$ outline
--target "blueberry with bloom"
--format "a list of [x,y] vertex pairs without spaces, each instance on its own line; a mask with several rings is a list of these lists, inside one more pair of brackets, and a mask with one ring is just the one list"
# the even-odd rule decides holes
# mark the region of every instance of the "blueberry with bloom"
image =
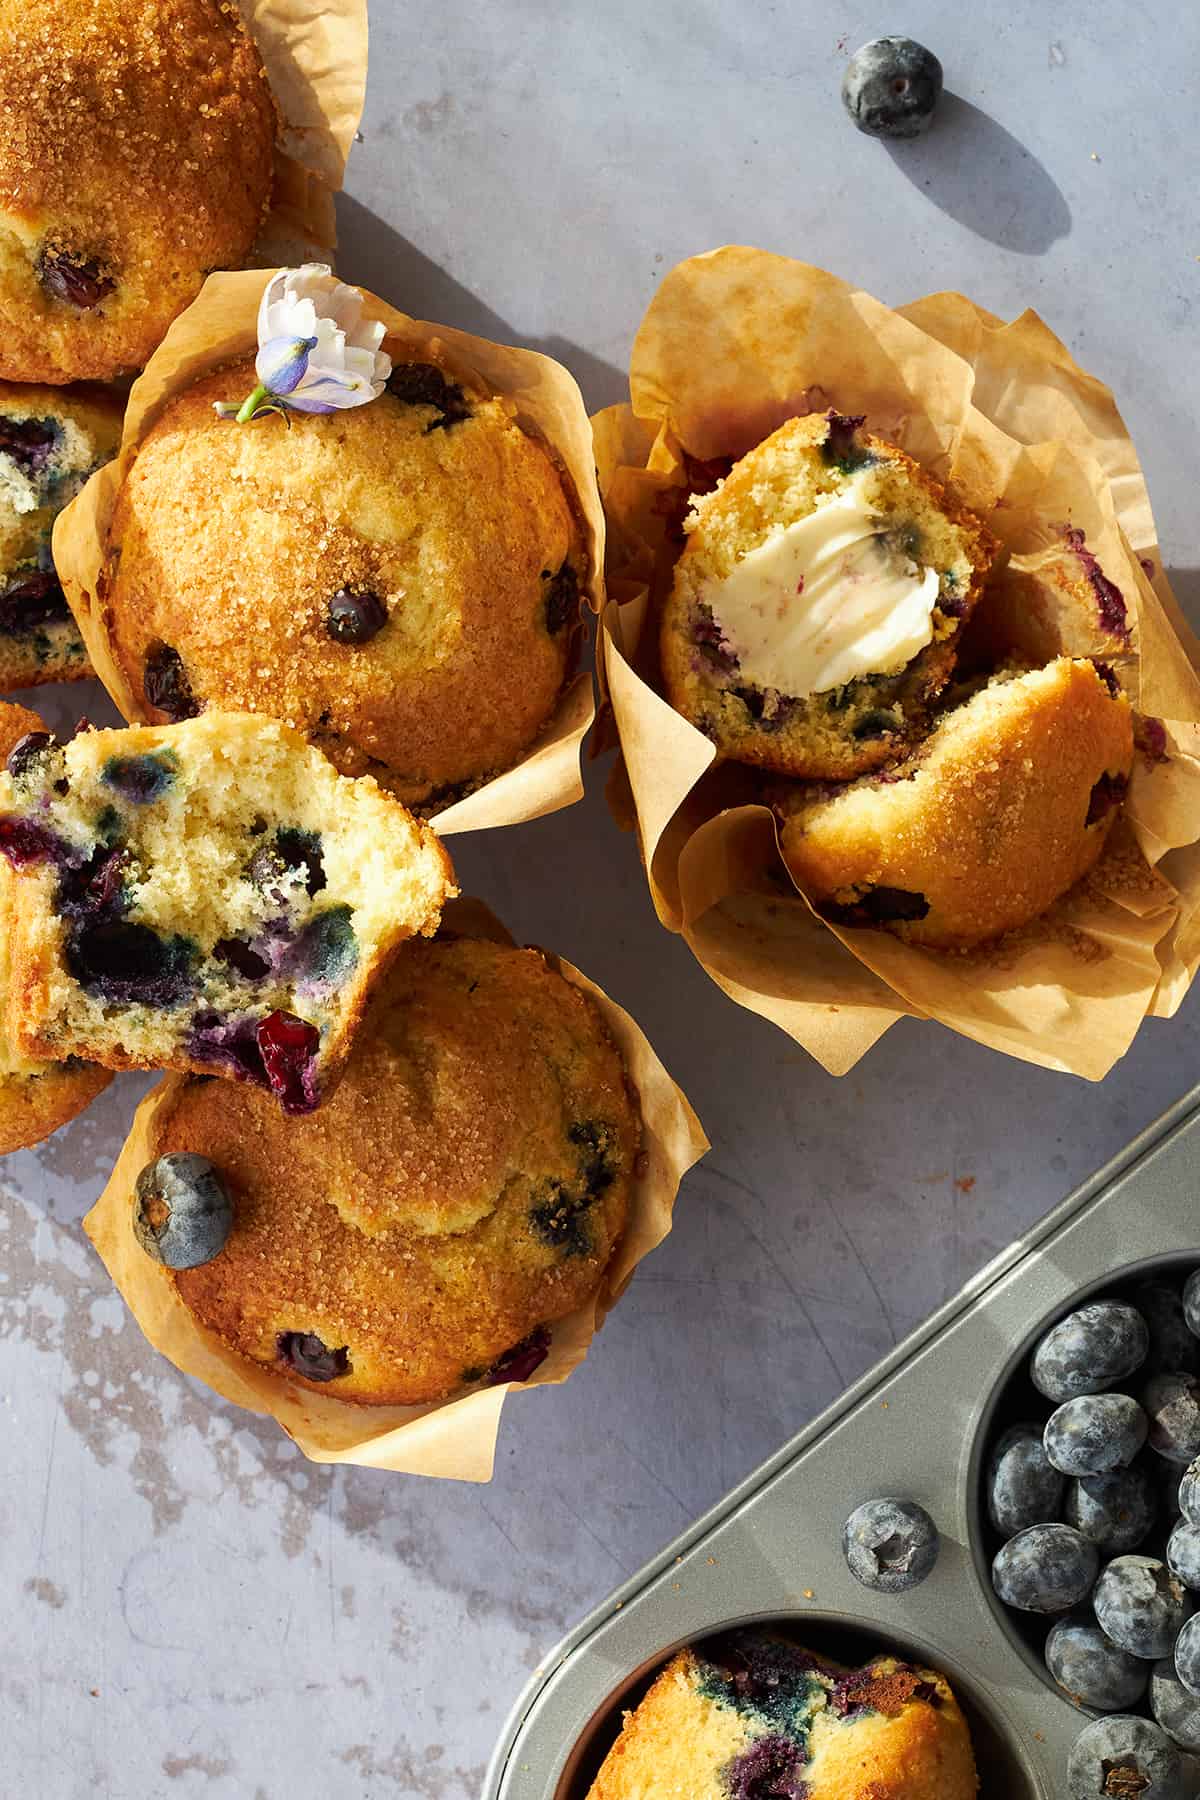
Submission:
[[328,265],[310,264],[279,271],[266,285],[258,313],[257,385],[243,403],[214,402],[218,416],[245,423],[268,414],[295,412],[325,414],[368,403],[381,395],[391,372],[391,359],[379,348],[387,328],[381,323],[364,319],[362,291],[338,281]]

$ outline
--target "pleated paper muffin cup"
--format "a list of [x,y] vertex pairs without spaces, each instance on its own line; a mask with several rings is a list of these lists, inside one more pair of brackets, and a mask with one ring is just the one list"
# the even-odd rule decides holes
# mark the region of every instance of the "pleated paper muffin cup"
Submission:
[[[184,1374],[199,1379],[228,1401],[274,1419],[309,1459],[479,1482],[491,1479],[501,1411],[509,1391],[562,1384],[587,1354],[593,1338],[628,1285],[638,1264],[670,1232],[675,1199],[684,1174],[710,1147],[695,1114],[632,1018],[571,964],[550,955],[549,965],[593,1001],[621,1055],[637,1097],[643,1136],[625,1230],[600,1285],[588,1302],[550,1325],[547,1358],[527,1381],[478,1387],[445,1401],[411,1407],[355,1405],[304,1389],[236,1354],[193,1318],[168,1274],[139,1248],[132,1226],[132,1202],[137,1175],[155,1155],[155,1118],[184,1078],[168,1075],[141,1103],[108,1185],[84,1221],[84,1229],[148,1341]],[[459,936],[484,936],[511,944],[511,937],[481,902],[461,899],[447,907],[444,923]]]
[[251,253],[251,262],[262,267],[313,259],[336,244],[334,195],[341,188],[348,155],[360,122],[365,96],[368,45],[367,0],[328,0],[317,9],[305,0],[238,0],[239,12],[259,51],[280,117],[270,209]]
[[[119,490],[142,440],[170,401],[208,371],[256,351],[258,302],[274,270],[212,274],[194,304],[178,318],[130,392],[119,455],[96,474],[56,521],[53,544],[55,564],[96,673],[126,720],[145,719],[145,709],[111,652],[105,615],[105,572],[110,553],[108,535]],[[454,375],[512,403],[519,423],[547,445],[568,479],[582,533],[588,568],[582,591],[591,615],[602,611],[605,525],[594,464],[591,427],[578,385],[565,367],[543,354],[411,318],[362,289],[365,316],[386,324],[385,348],[396,359],[440,359]],[[519,762],[438,810],[422,809],[441,834],[520,823],[571,805],[582,798],[581,750],[595,715],[591,674],[579,673],[567,679],[551,717]]]
[[[777,1023],[833,1074],[846,1073],[901,1016],[935,1019],[968,1037],[1032,1063],[1100,1080],[1126,1050],[1144,1018],[1175,1013],[1200,963],[1200,693],[1195,644],[1163,572],[1145,478],[1113,398],[1031,311],[1007,324],[958,294],[941,293],[895,311],[820,269],[751,248],[729,246],[682,263],[665,277],[639,329],[630,364],[631,401],[593,419],[597,463],[609,521],[608,603],[600,629],[600,683],[622,753],[608,791],[617,821],[636,828],[651,894],[662,924],[683,935],[707,973],[739,1004]],[[986,522],[1001,544],[984,607],[1013,638],[993,650],[1020,649],[1021,621],[1003,606],[1006,579],[1082,542],[1124,600],[1124,631],[1064,616],[1056,643],[1036,645],[1035,661],[1061,654],[1100,657],[1109,663],[1138,714],[1138,751],[1122,817],[1094,871],[1035,923],[969,952],[916,948],[881,930],[835,927],[819,919],[786,870],[760,777],[729,761],[664,699],[658,659],[658,617],[682,543],[681,525],[695,462],[740,457],[791,416],[830,409],[867,416],[867,429],[904,449]]]

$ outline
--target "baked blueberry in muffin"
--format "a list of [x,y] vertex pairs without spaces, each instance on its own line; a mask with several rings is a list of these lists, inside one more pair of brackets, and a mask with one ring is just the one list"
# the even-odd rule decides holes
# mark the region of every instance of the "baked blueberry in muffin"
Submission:
[[256,381],[248,362],[207,374],[168,405],[137,451],[116,503],[101,598],[102,624],[137,715],[156,722],[213,707],[269,714],[303,729],[345,774],[371,773],[400,798],[421,806],[514,764],[549,720],[575,653],[585,561],[573,501],[551,451],[520,427],[512,407],[428,361],[405,360],[405,346],[392,341],[388,388],[370,403],[327,416],[292,414],[233,424],[214,413],[214,402],[237,401]]
[[973,1800],[979,1785],[968,1727],[945,1676],[884,1654],[853,1670],[815,1655],[780,1634],[747,1628],[676,1653],[635,1710],[625,1715],[622,1731],[595,1779],[588,1800],[657,1800],[658,1796],[685,1796],[690,1800]]
[[441,937],[404,945],[356,1041],[342,1081],[325,1106],[312,1117],[284,1121],[266,1096],[224,1083],[171,1077],[145,1105],[147,1185],[156,1190],[159,1159],[188,1153],[216,1175],[233,1202],[229,1234],[205,1261],[169,1276],[196,1320],[229,1348],[278,1376],[363,1405],[434,1401],[473,1382],[525,1380],[544,1358],[554,1322],[595,1295],[625,1226],[640,1140],[640,1117],[621,1059],[594,1004],[536,952],[477,938]]
[[844,926],[884,926],[909,942],[945,946],[970,945],[1027,923],[1042,913],[1096,864],[1123,800],[1133,760],[1132,710],[1123,694],[1088,660],[1063,657],[1038,670],[1001,672],[960,704],[948,707],[927,739],[905,762],[834,792],[797,787],[775,793],[784,860],[801,889],[825,918]]
[[115,455],[121,432],[121,408],[116,397],[98,388],[58,388],[0,383],[0,688],[13,689],[46,682],[79,679],[91,673],[84,645],[56,575],[51,550],[51,533],[57,513],[78,493],[92,472]]
[[109,1067],[164,1067],[221,1074],[270,1088],[288,1113],[312,1110],[336,1079],[373,982],[408,934],[434,931],[453,877],[436,837],[368,779],[346,781],[294,731],[271,722],[215,712],[173,727],[83,732],[63,746],[45,737],[16,744],[0,781],[0,851],[18,878],[9,993],[9,1029],[23,1052],[46,1058],[81,1056]]
[[0,4],[0,376],[16,381],[104,380],[145,363],[173,320],[193,300],[209,270],[242,266],[266,213],[272,181],[276,111],[260,57],[235,8],[212,0],[3,0]]
[[661,660],[666,693],[674,707],[714,741],[721,756],[798,777],[843,780],[897,758],[927,726],[930,705],[952,674],[960,633],[976,602],[995,547],[989,533],[904,453],[863,431],[863,420],[829,412],[792,419],[737,462],[716,491],[696,497],[661,621]]
[[[0,858],[0,1155],[37,1143],[82,1111],[111,1080],[109,1071],[77,1061],[47,1062],[26,1056],[13,1041],[7,1026],[5,1000],[10,987],[16,877],[4,860]],[[0,765],[10,756],[18,766],[49,738],[41,718],[21,707],[0,702]]]

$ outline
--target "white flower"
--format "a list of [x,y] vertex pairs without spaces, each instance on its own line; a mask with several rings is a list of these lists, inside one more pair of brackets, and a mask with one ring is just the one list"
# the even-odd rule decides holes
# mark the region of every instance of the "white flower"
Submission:
[[327,265],[310,264],[278,272],[267,284],[260,303],[258,318],[257,388],[241,405],[214,403],[219,414],[243,423],[270,412],[328,413],[370,402],[381,395],[391,372],[391,359],[379,348],[387,328],[381,323],[364,319],[362,291],[339,281]]

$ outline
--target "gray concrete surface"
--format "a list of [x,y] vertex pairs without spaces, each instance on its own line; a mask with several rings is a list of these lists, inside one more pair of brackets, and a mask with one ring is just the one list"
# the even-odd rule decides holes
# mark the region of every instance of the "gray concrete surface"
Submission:
[[[147,1350],[77,1229],[105,1176],[141,1083],[129,1077],[64,1134],[1,1165],[0,1564],[6,1632],[0,1795],[49,1800],[285,1800],[471,1797],[509,1702],[558,1634],[1197,1077],[1200,1010],[1149,1028],[1102,1087],[1025,1068],[924,1025],[899,1026],[850,1078],[830,1080],[773,1029],[733,1008],[654,921],[631,845],[609,824],[593,768],[588,801],[565,816],[456,845],[464,885],[483,893],[518,934],[566,953],[635,1012],[697,1105],[716,1147],[681,1199],[674,1235],[642,1272],[571,1385],[512,1404],[503,1425],[495,1482],[486,1489],[308,1466],[274,1428],[214,1401]],[[1195,432],[1200,400],[1196,297],[1200,284],[1191,76],[1200,61],[1200,13],[1155,3],[1011,0],[1002,8],[911,0],[903,16],[830,0],[751,6],[715,0],[503,0],[488,9],[438,0],[375,0],[371,93],[341,212],[344,269],[415,313],[547,348],[574,367],[593,406],[620,397],[627,344],[659,276],[677,258],[733,238],[804,256],[894,301],[956,285],[1004,315],[1032,303],[1118,394],[1150,475],[1168,568],[1200,613]],[[895,28],[915,33],[940,53],[955,98],[927,142],[890,152],[851,130],[836,97],[847,48]],[[56,715],[102,710],[79,692],[58,697]]]

